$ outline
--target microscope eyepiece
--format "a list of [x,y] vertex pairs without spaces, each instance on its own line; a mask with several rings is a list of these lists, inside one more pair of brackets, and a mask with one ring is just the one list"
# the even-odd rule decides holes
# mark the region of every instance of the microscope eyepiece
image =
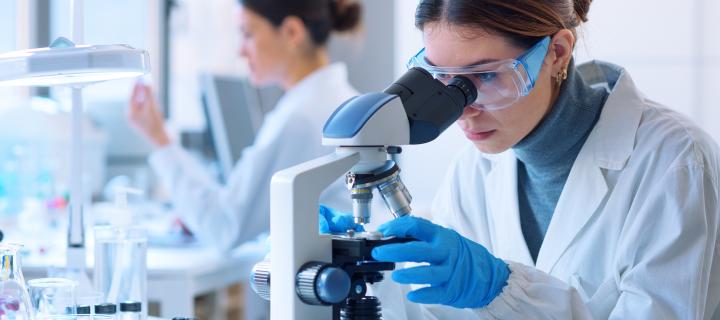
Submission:
[[477,88],[471,80],[464,76],[454,76],[451,80],[447,86],[450,89],[455,88],[461,91],[465,98],[465,107],[475,102],[477,98]]
[[460,117],[465,107],[473,103],[477,97],[477,88],[469,78],[462,76],[455,76],[447,85],[436,79],[426,70],[418,67],[413,67],[391,85],[383,91],[387,94],[397,95],[401,100],[410,124],[410,144],[420,144],[432,141]]

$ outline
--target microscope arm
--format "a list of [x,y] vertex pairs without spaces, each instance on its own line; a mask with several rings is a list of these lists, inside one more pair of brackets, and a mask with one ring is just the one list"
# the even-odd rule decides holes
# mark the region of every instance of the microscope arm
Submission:
[[309,261],[332,261],[332,248],[331,237],[319,235],[318,222],[319,198],[322,191],[338,178],[343,175],[361,159],[359,153],[344,150],[277,172],[272,178],[271,187],[271,249],[271,268],[272,280],[271,301],[283,301],[287,303],[271,303],[272,319],[331,319],[332,308],[302,303],[296,293],[296,274],[303,264]]

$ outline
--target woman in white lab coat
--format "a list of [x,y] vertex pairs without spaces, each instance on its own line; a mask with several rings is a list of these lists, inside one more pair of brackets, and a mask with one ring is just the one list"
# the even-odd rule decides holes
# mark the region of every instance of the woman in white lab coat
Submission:
[[[156,149],[149,162],[172,199],[174,209],[198,238],[225,250],[269,230],[269,188],[271,177],[275,172],[332,152],[332,148],[321,146],[321,132],[325,121],[336,107],[358,93],[349,83],[345,65],[341,63],[330,64],[326,45],[331,32],[352,30],[359,22],[361,8],[357,2],[328,0],[241,0],[238,14],[241,39],[240,55],[247,60],[252,81],[255,85],[280,85],[286,92],[272,111],[268,113],[253,144],[244,150],[226,185],[222,185],[213,180],[209,173],[168,137],[161,117],[153,99],[143,99],[151,96],[150,88],[141,84],[135,87],[129,110],[129,121],[155,145]],[[346,192],[339,181],[324,193],[322,202],[344,206]]]
[[[372,252],[377,260],[397,262],[421,262],[426,264],[394,271],[391,279],[398,283],[422,286],[396,288],[386,279],[374,291],[383,304],[385,319],[410,318],[468,319],[720,319],[719,190],[720,159],[716,143],[686,118],[642,96],[625,69],[599,60],[576,66],[571,56],[576,40],[575,28],[586,19],[591,0],[527,1],[485,0],[421,0],[416,11],[416,25],[423,33],[425,48],[409,64],[425,68],[442,81],[458,74],[472,78],[480,92],[476,103],[466,108],[458,124],[472,143],[457,156],[435,200],[432,212],[434,223],[406,215],[378,228],[387,236],[412,236],[420,241],[382,246]],[[406,299],[420,304],[396,303],[397,297],[411,288]],[[668,90],[672,90],[674,78],[668,77]]]

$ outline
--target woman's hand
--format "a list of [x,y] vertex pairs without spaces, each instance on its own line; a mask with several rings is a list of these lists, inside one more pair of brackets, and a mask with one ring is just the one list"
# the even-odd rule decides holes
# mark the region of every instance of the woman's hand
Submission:
[[162,147],[170,143],[169,136],[165,130],[163,117],[159,110],[151,88],[139,82],[134,86],[128,109],[128,119],[132,126],[145,136],[155,147]]
[[425,284],[429,286],[409,292],[407,296],[409,300],[417,303],[449,305],[458,308],[480,308],[485,306],[498,296],[507,282],[510,272],[506,263],[492,255],[481,245],[463,237],[455,231],[432,223],[425,219],[409,216],[405,216],[393,220],[379,227],[384,236],[411,237],[420,240],[401,244],[390,244],[373,248],[372,257],[378,261],[395,262],[423,262],[429,265],[396,270],[392,274],[392,280],[404,284]]

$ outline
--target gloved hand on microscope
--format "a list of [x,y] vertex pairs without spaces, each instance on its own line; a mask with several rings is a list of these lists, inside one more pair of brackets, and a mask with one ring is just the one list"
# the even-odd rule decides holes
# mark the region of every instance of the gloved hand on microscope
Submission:
[[[511,272],[506,263],[490,254],[485,247],[462,236],[455,231],[435,224],[427,220],[407,215],[381,225],[378,229],[385,237],[411,237],[419,240],[405,243],[383,245],[372,250],[374,260],[389,262],[419,262],[428,264],[419,266],[397,270],[392,273],[392,280],[402,284],[411,284],[430,285],[407,293],[407,297],[411,302],[429,304],[441,304],[459,308],[480,308],[487,305],[500,294]],[[320,206],[320,233],[344,232],[350,229],[362,231],[362,226],[354,223],[352,215],[338,212],[325,206]]]

